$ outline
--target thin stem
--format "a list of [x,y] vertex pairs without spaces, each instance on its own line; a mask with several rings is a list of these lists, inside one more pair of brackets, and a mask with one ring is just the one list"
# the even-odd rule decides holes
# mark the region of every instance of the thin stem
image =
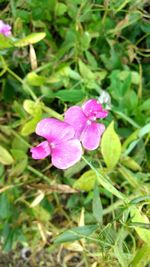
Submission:
[[99,183],[100,184],[108,191],[115,195],[120,199],[125,200],[123,201],[127,200],[124,194],[120,192],[115,188],[111,182],[111,181],[107,175],[105,174],[102,175],[84,156],[82,156],[83,159],[90,167],[95,173],[97,177],[97,180]]
[[31,89],[25,82],[25,81],[21,79],[18,75],[11,70],[12,69],[7,68],[7,70],[11,75],[12,76],[17,80],[26,88],[28,92],[31,96],[33,99],[34,100],[36,101],[37,99],[36,95],[34,93]]
[[23,138],[16,132],[12,129],[11,130],[12,134],[19,139],[20,139],[21,142],[25,144],[28,148],[31,148],[31,145],[25,140],[23,139],[25,138]]
[[50,182],[50,178],[49,177],[42,174],[41,172],[30,166],[28,166],[27,169],[39,177],[43,178],[47,183],[48,181],[48,184],[52,184]]
[[23,84],[23,80],[15,73],[11,70],[12,69],[7,68],[7,71],[17,80],[21,83]]
[[60,114],[50,108],[46,106],[43,106],[42,109],[52,117],[59,119],[59,120],[63,120],[63,115]]
[[52,66],[52,62],[50,62],[48,63],[43,65],[34,70],[36,73],[37,73],[47,68]]

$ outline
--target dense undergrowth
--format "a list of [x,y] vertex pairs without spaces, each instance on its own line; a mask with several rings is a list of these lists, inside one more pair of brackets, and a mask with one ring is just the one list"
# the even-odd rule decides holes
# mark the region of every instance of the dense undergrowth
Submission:
[[[150,10],[149,1],[131,0],[90,0],[46,0],[42,1],[34,0],[0,0],[0,18],[12,26],[12,36],[8,37],[0,35],[0,237],[1,251],[6,252],[16,249],[18,245],[31,248],[32,266],[85,266],[96,267],[104,266],[141,267],[147,266],[150,259],[150,225],[149,221],[150,193],[149,189],[150,171],[150,81],[149,77],[150,49]],[[98,98],[104,89],[111,95],[111,109],[107,118],[103,121],[106,127],[100,146],[97,150],[85,152],[83,159],[72,167],[64,171],[57,169],[51,165],[50,158],[36,161],[31,158],[29,148],[38,144],[41,138],[37,139],[34,133],[38,121],[45,117],[54,117],[61,120],[67,108],[73,105],[80,105],[90,98]],[[37,252],[43,249],[53,257],[53,264],[51,258],[47,259],[45,265],[37,265],[33,259]]]

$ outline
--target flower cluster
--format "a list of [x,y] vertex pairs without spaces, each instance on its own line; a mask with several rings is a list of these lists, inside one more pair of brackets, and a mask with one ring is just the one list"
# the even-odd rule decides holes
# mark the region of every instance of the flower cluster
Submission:
[[0,34],[1,34],[7,37],[11,35],[11,26],[9,24],[5,24],[1,19],[0,22]]
[[37,125],[36,130],[36,134],[45,138],[46,141],[41,142],[38,146],[31,148],[32,157],[35,159],[42,159],[50,155],[51,156],[52,164],[56,167],[60,169],[66,169],[70,167],[80,160],[83,153],[82,146],[88,150],[95,150],[99,145],[101,136],[104,132],[105,128],[104,124],[98,122],[95,120],[104,118],[108,116],[108,111],[103,109],[99,101],[95,99],[90,99],[81,106],[74,106],[69,108],[65,113],[64,122],[53,118],[47,118],[40,121]]

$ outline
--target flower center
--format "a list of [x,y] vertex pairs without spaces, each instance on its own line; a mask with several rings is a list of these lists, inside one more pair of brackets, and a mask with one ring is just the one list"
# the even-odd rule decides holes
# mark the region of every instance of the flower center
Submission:
[[91,125],[92,122],[89,120],[87,120],[87,124],[90,125]]
[[96,116],[92,115],[88,117],[89,120],[87,121],[95,121],[96,120]]
[[55,148],[56,145],[52,142],[51,141],[50,146],[52,149]]

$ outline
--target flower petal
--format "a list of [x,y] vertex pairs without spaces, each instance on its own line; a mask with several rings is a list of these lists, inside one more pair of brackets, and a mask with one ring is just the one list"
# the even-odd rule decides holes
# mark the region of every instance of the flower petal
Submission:
[[79,140],[75,139],[71,139],[73,140],[66,141],[61,143],[54,148],[52,150],[52,164],[56,167],[60,169],[66,169],[70,167],[76,163],[81,159],[82,153],[82,148],[80,143]]
[[76,106],[74,106],[70,108],[65,112],[65,122],[66,122],[73,126],[75,130],[76,134],[75,132],[75,137],[78,138],[79,138],[86,124],[87,118],[84,114],[81,108],[82,107]]
[[94,150],[98,147],[100,142],[100,138],[105,129],[105,126],[104,125],[99,123],[91,122],[91,124],[87,125],[83,132],[81,136],[81,140],[84,148],[86,148],[88,150]]
[[37,125],[36,130],[36,134],[45,138],[49,141],[55,143],[55,144],[58,143],[62,140],[66,140],[70,139],[74,137],[75,132],[74,128],[67,123],[65,122],[63,122],[53,118],[48,118],[41,120]]
[[50,155],[51,151],[50,152],[50,147],[47,141],[43,141],[45,142],[41,142],[38,146],[31,148],[30,152],[32,153],[32,158],[37,159],[43,159],[49,155]]
[[11,35],[11,26],[9,24],[5,24],[1,19],[0,21],[0,34],[2,34],[7,37],[10,35]]
[[103,109],[102,110],[102,111],[96,113],[96,118],[104,118],[108,116],[108,111]]
[[91,99],[89,100],[83,104],[82,108],[84,113],[85,113],[85,114],[89,119],[104,118],[108,115],[108,111],[104,110],[103,110],[102,106],[99,102],[99,101],[95,99]]

